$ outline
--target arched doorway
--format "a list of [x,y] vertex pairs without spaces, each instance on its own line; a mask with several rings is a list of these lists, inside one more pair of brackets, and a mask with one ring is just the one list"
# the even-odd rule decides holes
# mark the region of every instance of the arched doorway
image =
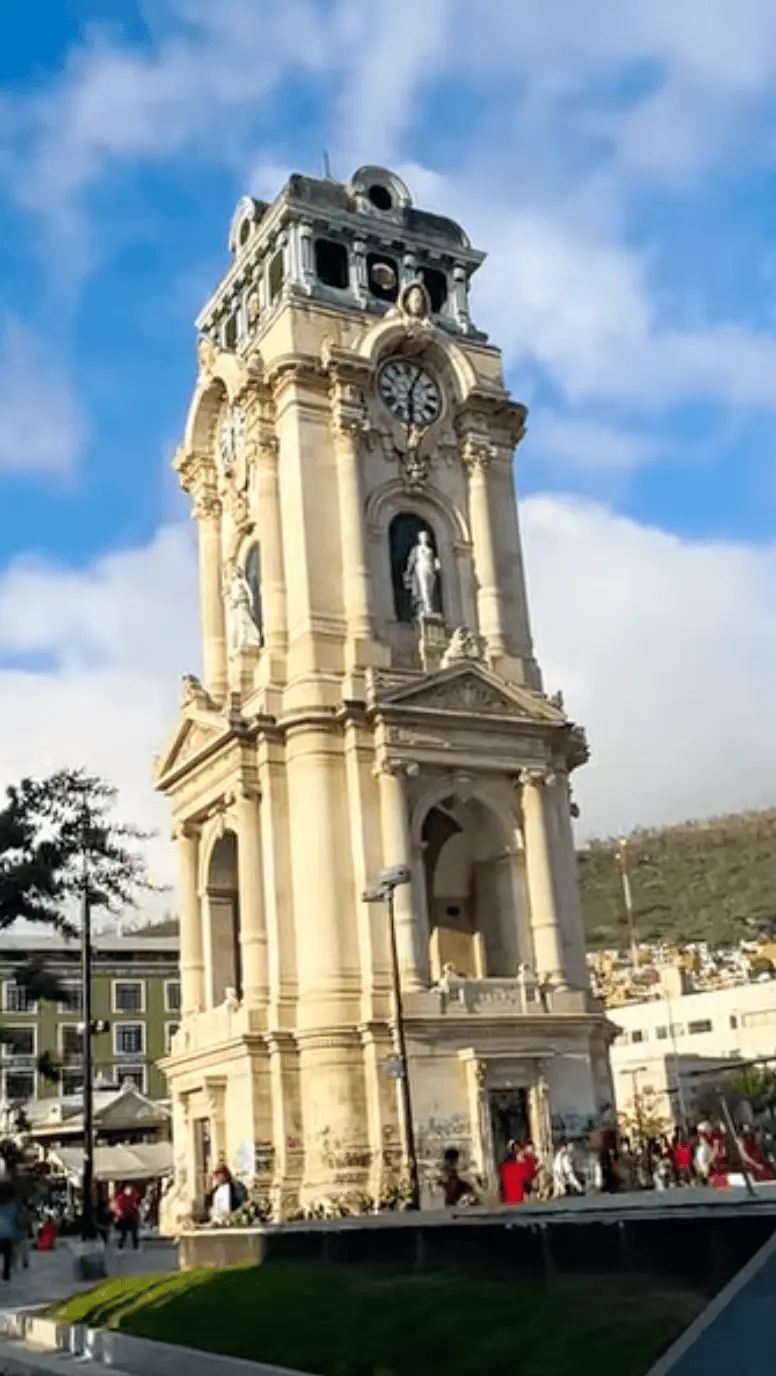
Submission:
[[237,838],[233,832],[227,830],[216,843],[211,854],[207,880],[208,937],[206,951],[206,967],[208,986],[208,1001],[212,1007],[224,1003],[227,989],[233,989],[241,998],[243,985],[241,952],[239,936],[240,932]]
[[470,978],[516,978],[521,959],[515,876],[515,856],[505,844],[505,837],[492,809],[475,798],[464,802],[452,797],[431,808],[425,819],[422,832],[430,937],[431,974],[437,980],[450,965],[459,976]]

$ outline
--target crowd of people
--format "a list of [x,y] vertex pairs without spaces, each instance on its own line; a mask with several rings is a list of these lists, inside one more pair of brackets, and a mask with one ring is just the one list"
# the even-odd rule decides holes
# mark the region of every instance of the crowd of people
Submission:
[[[766,1133],[745,1125],[732,1137],[723,1123],[704,1121],[690,1129],[677,1128],[672,1136],[662,1135],[634,1141],[614,1130],[602,1131],[593,1141],[583,1143],[560,1140],[555,1146],[551,1160],[543,1161],[531,1140],[510,1142],[498,1170],[501,1203],[514,1207],[530,1199],[541,1201],[600,1193],[696,1187],[724,1188],[743,1183],[746,1175],[756,1184],[776,1179],[776,1142]],[[451,1148],[445,1152],[438,1183],[446,1207],[454,1208],[479,1203],[483,1198],[482,1185],[461,1175],[459,1150]]]
[[[14,1269],[26,1269],[29,1265],[30,1252],[33,1247],[39,1251],[53,1251],[61,1231],[66,1230],[68,1221],[61,1211],[51,1207],[49,1203],[36,1195],[25,1177],[6,1176],[0,1179],[0,1277],[8,1283]],[[117,1186],[111,1197],[104,1191],[98,1191],[95,1198],[94,1223],[97,1236],[106,1247],[115,1228],[118,1250],[123,1250],[128,1242],[137,1250],[143,1213],[141,1195],[131,1183]]]

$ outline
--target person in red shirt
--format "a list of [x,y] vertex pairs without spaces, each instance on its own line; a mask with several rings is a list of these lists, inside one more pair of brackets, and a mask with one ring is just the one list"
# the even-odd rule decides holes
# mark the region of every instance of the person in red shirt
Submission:
[[500,1181],[501,1199],[504,1204],[515,1206],[523,1203],[525,1198],[526,1170],[526,1164],[522,1154],[517,1148],[516,1143],[510,1142],[507,1149],[508,1153],[500,1168]]
[[771,1164],[760,1148],[751,1127],[745,1126],[742,1130],[740,1141],[740,1148],[743,1158],[743,1162],[755,1182],[769,1181],[774,1179],[774,1172]]
[[133,1249],[137,1251],[139,1244],[140,1197],[136,1189],[132,1185],[127,1184],[115,1194],[112,1204],[112,1210],[116,1223],[119,1250],[123,1250],[128,1235],[132,1240]]
[[678,1129],[674,1136],[671,1151],[672,1161],[676,1178],[677,1184],[681,1186],[689,1185],[692,1180],[692,1159],[693,1153],[692,1144]]

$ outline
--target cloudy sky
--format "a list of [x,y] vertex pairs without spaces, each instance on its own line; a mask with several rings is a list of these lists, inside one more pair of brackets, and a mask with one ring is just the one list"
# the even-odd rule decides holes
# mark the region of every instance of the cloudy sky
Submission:
[[[571,714],[588,725],[594,760],[578,779],[582,836],[772,803],[776,795],[776,543],[776,6],[769,0],[455,0],[128,0],[47,0],[46,9],[13,4],[0,49],[0,777],[83,761],[120,785],[124,814],[167,831],[166,806],[150,792],[150,763],[173,722],[181,673],[199,668],[192,526],[168,468],[195,375],[193,317],[226,266],[227,225],[240,194],[274,195],[291,169],[321,174],[323,148],[343,180],[362,162],[387,163],[407,178],[419,205],[453,214],[490,255],[476,282],[474,316],[504,348],[512,390],[531,407],[530,429],[518,462],[535,632],[549,688],[563,687]],[[169,874],[169,845],[158,841],[153,864]]]

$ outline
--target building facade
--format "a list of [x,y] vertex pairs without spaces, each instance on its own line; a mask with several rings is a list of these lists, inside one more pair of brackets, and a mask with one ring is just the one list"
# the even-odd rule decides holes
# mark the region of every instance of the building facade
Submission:
[[390,948],[385,906],[361,901],[384,866],[407,865],[412,882],[396,891],[395,908],[416,1136],[423,1180],[433,1180],[443,1148],[458,1145],[469,1165],[491,1179],[507,1138],[528,1131],[546,1148],[553,1126],[594,1121],[609,1106],[608,1023],[589,990],[571,821],[569,774],[588,757],[584,734],[545,691],[531,641],[512,456],[525,428],[526,410],[505,391],[501,356],[470,319],[468,282],[483,258],[457,223],[417,209],[404,182],[385,168],[366,167],[345,184],[294,175],[272,205],[244,199],[230,229],[231,266],[198,319],[198,378],[175,465],[198,526],[204,679],[184,678],[179,719],[156,766],[156,785],[170,799],[179,854],[183,1020],[166,1067],[173,1100],[178,1206],[194,1207],[213,1162],[222,1160],[268,1193],[278,1214],[333,1198],[379,1196],[400,1167],[402,1134],[392,1058]]
[[[83,1090],[81,1021],[80,944],[53,937],[4,935],[0,952],[1,1025],[12,1039],[2,1045],[0,1056],[0,1092],[4,1104],[29,1103],[39,1099],[70,1098]],[[108,1030],[94,1037],[94,1079],[117,1086],[129,1079],[150,1098],[164,1098],[167,1092],[166,1081],[157,1063],[165,1057],[180,1020],[179,939],[135,936],[95,938],[93,960],[93,1017],[109,1024]],[[68,1002],[34,1001],[14,979],[20,963],[37,956],[68,991]],[[38,1059],[46,1052],[62,1073],[56,1085],[38,1073]]]
[[719,1081],[721,1073],[738,1064],[772,1058],[776,1066],[776,980],[768,977],[696,992],[677,968],[662,970],[660,995],[613,1009],[609,1015],[616,1032],[610,1053],[617,1112],[636,1122],[640,1101],[648,1101],[666,1121],[680,1121],[683,1116],[692,1117],[700,1099]]

